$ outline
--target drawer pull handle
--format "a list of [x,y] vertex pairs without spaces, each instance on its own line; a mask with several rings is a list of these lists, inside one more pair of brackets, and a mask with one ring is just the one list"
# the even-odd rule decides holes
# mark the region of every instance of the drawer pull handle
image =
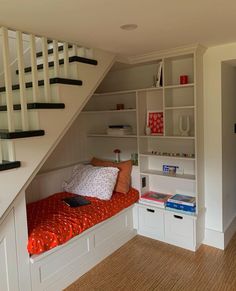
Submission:
[[155,211],[155,210],[147,208],[147,211],[150,212],[154,213]]
[[178,215],[172,215],[176,218],[179,219],[183,219],[183,217]]

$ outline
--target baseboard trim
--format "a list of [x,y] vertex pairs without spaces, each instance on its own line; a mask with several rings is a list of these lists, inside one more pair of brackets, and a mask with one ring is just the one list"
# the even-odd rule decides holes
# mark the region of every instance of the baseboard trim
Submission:
[[236,216],[235,216],[225,231],[223,232],[218,231],[210,229],[205,228],[205,237],[203,243],[204,244],[214,247],[224,250],[227,246],[236,231]]
[[224,248],[224,233],[222,232],[206,228],[205,231],[205,237],[203,243],[203,244],[208,245],[213,247],[218,248],[223,250]]
[[224,244],[225,248],[226,248],[229,242],[235,233],[236,231],[236,215],[232,220],[228,227],[227,228],[224,233]]

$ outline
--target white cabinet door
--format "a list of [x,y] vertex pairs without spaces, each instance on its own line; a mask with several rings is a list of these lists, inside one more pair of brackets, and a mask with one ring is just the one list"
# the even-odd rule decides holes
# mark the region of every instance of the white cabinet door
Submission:
[[17,264],[17,260],[15,235],[14,218],[13,211],[11,211],[6,218],[5,218],[0,226],[0,291],[15,291],[19,290],[18,281]]
[[138,233],[141,235],[147,236],[151,238],[160,240],[164,241],[164,218],[163,211],[162,211],[155,207],[149,206],[143,206],[139,205],[138,208],[138,216],[139,224]]

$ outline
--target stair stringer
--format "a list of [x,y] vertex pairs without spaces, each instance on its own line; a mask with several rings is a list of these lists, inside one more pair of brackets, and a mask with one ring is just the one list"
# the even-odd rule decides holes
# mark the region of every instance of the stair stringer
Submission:
[[0,218],[2,216],[20,192],[26,188],[35,176],[45,161],[55,148],[68,129],[79,114],[83,107],[92,95],[113,64],[115,59],[115,55],[98,50],[94,50],[94,58],[96,58],[98,62],[98,66],[91,66],[83,64],[78,64],[78,70],[79,78],[83,77],[83,86],[77,86],[65,85],[59,84],[50,86],[56,86],[59,95],[60,101],[65,103],[65,109],[53,110],[38,110],[39,126],[45,130],[45,136],[29,138],[16,139],[8,142],[14,142],[16,154],[16,159],[21,161],[21,167],[13,170],[3,171],[0,176],[0,183],[1,187],[0,198]]

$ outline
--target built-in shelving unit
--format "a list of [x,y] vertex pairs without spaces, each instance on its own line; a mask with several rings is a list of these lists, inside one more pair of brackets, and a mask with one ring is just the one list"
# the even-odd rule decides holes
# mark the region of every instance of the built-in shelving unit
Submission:
[[[202,212],[204,200],[201,192],[203,188],[202,162],[203,150],[203,134],[197,123],[201,123],[202,109],[201,53],[197,48],[186,52],[164,56],[152,62],[127,67],[119,71],[111,71],[85,107],[81,115],[85,127],[84,136],[87,140],[87,159],[94,156],[106,159],[114,159],[114,148],[120,148],[122,160],[130,159],[133,152],[138,154],[140,181],[140,194],[149,191],[154,191],[171,194],[183,194],[196,197],[197,205],[196,214],[192,216],[182,215],[182,224],[187,223],[186,229],[186,238],[191,232],[191,240],[186,244],[181,241],[185,234],[181,234],[178,239],[172,237],[170,232],[165,238],[165,234],[154,234],[151,229],[156,229],[156,223],[164,224],[167,231],[172,231],[168,224],[176,223],[171,211],[164,210],[147,203],[145,207],[143,203],[138,206],[138,233],[192,249],[196,249],[198,242],[197,231],[198,215]],[[148,134],[146,130],[147,122],[147,115],[150,111],[163,113],[163,133],[158,135]],[[109,125],[131,125],[132,133],[125,135],[106,135],[106,130]],[[160,61],[162,65],[162,83],[160,87],[153,86],[153,80],[157,73],[157,68]],[[163,172],[163,165],[175,166],[178,171],[174,174]],[[180,84],[180,75],[188,75],[188,84]],[[156,222],[152,223],[153,217],[151,213],[156,213]],[[184,132],[187,126],[189,122],[189,132]],[[123,109],[117,110],[120,103]],[[175,217],[180,217],[177,212]],[[153,209],[150,213],[149,209]],[[164,231],[164,227],[160,231]]]

